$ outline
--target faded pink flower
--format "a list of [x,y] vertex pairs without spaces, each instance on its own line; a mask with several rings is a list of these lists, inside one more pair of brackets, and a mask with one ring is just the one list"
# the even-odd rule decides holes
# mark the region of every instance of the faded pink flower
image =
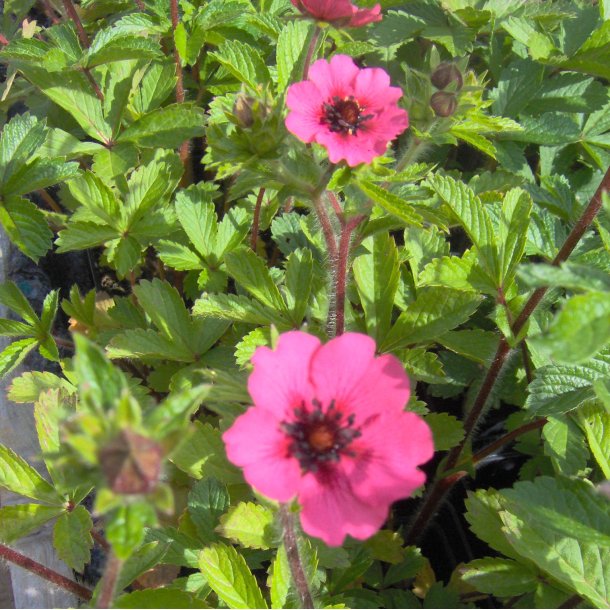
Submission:
[[304,531],[334,546],[341,545],[347,534],[362,540],[374,534],[383,524],[394,501],[408,496],[425,481],[425,474],[416,467],[433,457],[432,432],[420,416],[403,410],[410,394],[409,381],[400,362],[392,355],[375,356],[375,341],[368,336],[357,333],[346,333],[322,345],[316,337],[300,331],[291,331],[281,335],[275,350],[259,346],[252,359],[254,369],[248,380],[248,388],[254,403],[223,435],[229,461],[243,468],[246,481],[263,494],[283,503],[297,497],[302,507],[301,521]]
[[293,5],[303,13],[317,20],[329,22],[338,26],[359,27],[381,20],[381,6],[377,3],[373,8],[367,9],[360,9],[348,0],[291,0]]
[[388,143],[408,127],[408,114],[396,105],[402,94],[402,89],[390,86],[389,76],[382,68],[358,68],[350,56],[334,55],[330,61],[318,60],[309,68],[309,80],[299,82],[289,86],[286,102],[290,111],[286,119],[286,128],[305,143],[316,142],[327,148],[330,161],[336,163],[344,159],[351,166],[371,162],[375,157],[385,153]]

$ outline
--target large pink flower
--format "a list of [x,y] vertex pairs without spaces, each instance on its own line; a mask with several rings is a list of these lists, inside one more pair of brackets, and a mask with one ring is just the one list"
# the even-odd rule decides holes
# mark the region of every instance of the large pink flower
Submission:
[[332,164],[344,159],[351,166],[371,162],[375,157],[385,153],[388,143],[408,127],[408,114],[396,105],[402,94],[402,89],[390,86],[389,75],[381,68],[358,68],[349,56],[335,54],[330,61],[318,60],[309,68],[309,80],[299,82],[289,86],[286,103],[290,111],[286,119],[286,128],[303,141],[309,143],[314,141],[326,147]]
[[329,22],[339,26],[358,27],[381,20],[381,6],[377,3],[373,8],[367,9],[360,9],[348,0],[291,0],[293,5],[298,8],[301,12],[308,15],[316,20]]
[[399,360],[390,355],[375,356],[375,341],[364,334],[347,333],[322,345],[316,337],[300,331],[291,331],[281,335],[275,350],[259,346],[252,359],[254,368],[247,385],[254,403],[223,435],[230,461],[243,468],[246,480],[261,493],[282,503],[297,497],[302,507],[301,524],[308,534],[321,538],[329,545],[339,546],[348,534],[360,540],[371,536],[382,526],[394,501],[408,496],[425,481],[425,474],[416,467],[430,459],[433,454],[432,432],[420,416],[403,410],[410,394],[409,381]]

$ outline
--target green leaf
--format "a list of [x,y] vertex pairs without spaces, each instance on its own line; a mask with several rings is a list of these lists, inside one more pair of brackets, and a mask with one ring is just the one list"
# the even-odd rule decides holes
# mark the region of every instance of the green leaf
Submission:
[[187,235],[198,252],[207,260],[215,251],[215,245],[218,226],[215,208],[209,192],[205,192],[193,186],[185,190],[180,190],[176,195],[176,211],[179,221]]
[[223,602],[230,608],[267,608],[265,601],[254,577],[250,571],[244,559],[233,546],[217,543],[203,549],[199,558],[199,567],[214,591]]
[[432,431],[434,440],[434,447],[436,451],[442,451],[447,450],[457,445],[464,438],[464,430],[462,422],[455,417],[446,413],[428,413],[424,418],[426,422],[430,427]]
[[123,142],[132,142],[142,147],[153,148],[177,148],[186,140],[204,135],[206,116],[204,110],[190,103],[174,104],[149,112],[138,119],[120,134],[116,141]]
[[579,291],[587,291],[591,290],[602,291],[610,291],[610,279],[607,273],[593,267],[570,262],[565,262],[559,267],[547,264],[525,263],[520,265],[517,274],[520,281],[526,288],[551,287],[561,287]]
[[549,365],[541,367],[536,371],[534,380],[529,386],[529,394],[524,407],[536,416],[556,415],[570,411],[595,396],[593,385],[596,380],[607,378],[610,374],[610,349],[605,349],[582,365]]
[[196,421],[182,441],[170,455],[170,459],[176,466],[196,479],[204,479],[212,477],[226,484],[242,483],[243,479],[240,471],[227,460],[225,448],[220,431],[209,424],[204,424]]
[[599,407],[595,408],[592,407],[578,412],[577,419],[585,433],[589,447],[603,474],[606,480],[610,480],[610,412],[604,408]]
[[154,59],[161,57],[161,50],[158,42],[153,39],[135,36],[132,32],[126,31],[119,27],[112,27],[99,30],[81,60],[83,67],[89,68],[106,63],[131,59]]
[[90,562],[90,552],[93,542],[91,531],[93,524],[91,517],[87,509],[79,505],[72,510],[61,515],[55,524],[53,532],[53,542],[59,558],[64,561],[75,571],[81,573],[85,565]]
[[278,75],[278,91],[282,92],[290,82],[295,82],[301,79],[304,60],[307,54],[313,33],[314,29],[311,24],[305,21],[289,21],[282,29],[277,40],[276,55],[276,59]]
[[29,325],[22,322],[1,318],[0,321],[0,335],[10,337],[33,337],[36,333],[36,329]]
[[532,206],[532,200],[528,193],[518,187],[507,191],[502,206],[500,228],[498,239],[499,245],[499,262],[501,275],[500,280],[505,290],[510,286],[519,263],[524,253],[530,221],[530,217]]
[[39,504],[16,504],[4,506],[0,508],[0,541],[9,544],[39,529],[46,523],[64,512],[65,508],[62,506],[47,506]]
[[162,563],[170,544],[162,542],[151,542],[143,545],[133,552],[123,565],[117,583],[116,590],[121,591],[125,589],[142,574],[153,568],[157,565]]
[[469,562],[460,568],[461,578],[478,591],[499,597],[510,597],[524,594],[535,590],[537,583],[537,574],[529,567],[509,559],[495,558],[483,558]]
[[23,166],[14,173],[2,186],[2,191],[5,196],[18,196],[51,186],[78,176],[80,172],[77,163],[66,163],[62,160],[50,159],[36,159],[32,162]]
[[453,178],[435,175],[427,179],[429,184],[453,214],[478,250],[481,264],[492,278],[498,278],[497,264],[497,255],[494,231],[490,216],[477,195],[467,186],[463,182],[454,180]]
[[174,91],[176,82],[176,68],[174,60],[163,62],[154,62],[149,65],[144,75],[138,83],[134,85],[131,101],[131,106],[133,110],[133,114],[138,118],[145,114],[158,108],[170,95]]
[[208,54],[214,58],[223,66],[236,78],[241,82],[256,90],[258,86],[266,84],[270,81],[270,77],[268,69],[260,54],[255,47],[249,45],[237,40],[227,40],[220,45],[217,51]]
[[65,501],[58,493],[49,482],[48,482],[22,458],[7,447],[0,445],[0,486],[19,495],[25,496],[44,503],[56,506],[62,506]]
[[354,276],[361,303],[364,310],[368,334],[374,337],[377,343],[381,344],[389,331],[391,324],[393,306],[400,275],[400,269],[398,259],[398,251],[392,237],[386,233],[379,233],[363,242],[370,252],[356,258],[353,265]]
[[23,165],[41,145],[45,138],[46,129],[45,124],[29,114],[15,116],[4,125],[0,139],[0,184],[4,185]]
[[113,190],[91,171],[87,171],[77,178],[70,181],[68,187],[71,194],[83,207],[90,215],[85,215],[84,209],[78,209],[74,217],[74,221],[96,222],[100,221],[110,227],[117,227],[121,212],[122,205]]
[[438,287],[425,287],[419,289],[417,297],[399,317],[389,332],[381,347],[381,351],[388,351],[425,341],[430,341],[465,322],[475,312],[481,301],[481,297],[473,293]]
[[197,534],[204,542],[209,543],[215,541],[218,537],[215,531],[221,516],[226,512],[230,505],[230,499],[226,486],[214,478],[210,477],[199,481],[192,487],[188,497],[188,509],[191,519],[197,530]]
[[151,329],[130,329],[114,336],[107,347],[107,354],[112,359],[137,357],[164,360],[174,360],[180,362],[193,362],[196,358],[192,352],[173,340]]
[[220,519],[220,523],[217,530],[221,535],[248,548],[267,549],[273,546],[275,534],[273,526],[274,518],[272,511],[264,506],[250,502],[242,502],[230,508]]
[[583,72],[606,79],[610,79],[610,68],[607,61],[608,55],[610,52],[610,22],[606,19],[599,28],[590,34],[584,43],[573,56],[562,62],[561,68]]
[[254,300],[242,295],[222,294],[206,294],[195,302],[192,314],[197,315],[258,325],[276,324],[282,329],[290,326],[287,321],[274,310],[266,307]]
[[56,242],[58,254],[78,250],[86,250],[93,247],[102,246],[118,237],[117,230],[109,226],[102,226],[98,224],[92,223],[70,222],[67,228],[59,232]]
[[300,325],[305,317],[310,298],[313,280],[313,259],[311,250],[307,249],[297,249],[288,256],[286,263],[286,273],[285,277],[286,291],[284,295],[290,316],[295,325]]
[[185,271],[198,269],[202,269],[203,264],[201,258],[194,252],[186,246],[177,242],[166,240],[160,240],[156,245],[156,249],[159,257],[165,265],[180,271]]
[[12,242],[25,254],[36,262],[49,251],[52,244],[52,234],[42,213],[35,204],[28,200],[14,196],[9,196],[4,199],[4,205],[0,207],[0,220]]
[[438,337],[437,342],[441,345],[454,352],[481,364],[486,365],[490,362],[496,352],[498,345],[498,337],[496,333],[480,329],[450,331]]
[[24,373],[20,376],[13,379],[9,388],[8,399],[17,403],[32,403],[38,400],[41,392],[56,388],[67,394],[71,394],[75,392],[76,388],[66,380],[50,372],[44,372],[33,371]]
[[19,289],[15,283],[11,281],[7,281],[0,285],[0,303],[5,306],[25,320],[29,324],[38,329],[40,326],[40,320],[27,299]]
[[595,354],[610,341],[610,292],[592,292],[585,294],[573,296],[565,304],[550,326],[547,333],[541,336],[531,338],[530,342],[538,349],[549,355],[556,361],[566,364],[577,364],[586,360]]
[[147,501],[142,500],[121,506],[108,513],[106,517],[106,535],[107,539],[118,558],[125,560],[139,547],[143,540],[146,527],[154,525],[156,521],[155,507]]
[[263,304],[275,310],[286,311],[286,305],[264,262],[251,250],[244,247],[227,253],[225,260],[228,272],[234,279]]
[[587,466],[589,454],[582,431],[569,415],[558,417],[548,417],[548,422],[543,426],[542,434],[544,441],[544,452],[551,460],[556,472],[570,476],[575,476],[584,473]]
[[402,221],[406,226],[411,226],[422,227],[423,219],[419,213],[415,212],[409,202],[367,180],[360,180],[357,184],[361,191],[386,211]]
[[155,609],[178,608],[210,608],[207,604],[188,592],[178,590],[172,587],[162,588],[145,589],[123,594],[113,601],[113,608],[126,609],[133,609],[148,608]]
[[37,339],[33,338],[27,338],[10,343],[0,354],[0,378],[4,377],[18,366],[28,354],[31,351],[35,348],[38,343]]

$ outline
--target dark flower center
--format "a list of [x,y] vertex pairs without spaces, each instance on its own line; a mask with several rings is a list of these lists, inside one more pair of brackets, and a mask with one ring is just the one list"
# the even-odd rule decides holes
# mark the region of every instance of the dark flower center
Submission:
[[361,113],[363,109],[352,96],[342,99],[334,95],[331,104],[327,102],[323,104],[324,115],[321,119],[321,123],[327,124],[331,132],[346,133],[353,135],[361,128],[363,123],[375,116],[371,114],[365,115]]
[[289,422],[285,421],[281,423],[281,429],[292,439],[288,449],[292,456],[298,460],[303,471],[308,472],[316,472],[321,465],[330,462],[338,462],[342,455],[355,455],[348,448],[352,441],[361,435],[360,430],[354,427],[355,416],[352,414],[345,418],[343,413],[336,409],[334,401],[324,411],[320,402],[314,399],[312,403],[315,409],[308,411],[304,404],[294,410],[295,419]]

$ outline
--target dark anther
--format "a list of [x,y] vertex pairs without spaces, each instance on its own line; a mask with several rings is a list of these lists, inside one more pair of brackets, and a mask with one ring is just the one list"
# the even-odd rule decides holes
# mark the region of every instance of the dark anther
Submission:
[[364,122],[373,118],[372,114],[363,115],[361,107],[352,95],[344,99],[334,96],[331,103],[327,102],[323,104],[324,115],[320,122],[327,124],[331,132],[346,133],[351,135],[355,135],[358,129],[361,129]]

